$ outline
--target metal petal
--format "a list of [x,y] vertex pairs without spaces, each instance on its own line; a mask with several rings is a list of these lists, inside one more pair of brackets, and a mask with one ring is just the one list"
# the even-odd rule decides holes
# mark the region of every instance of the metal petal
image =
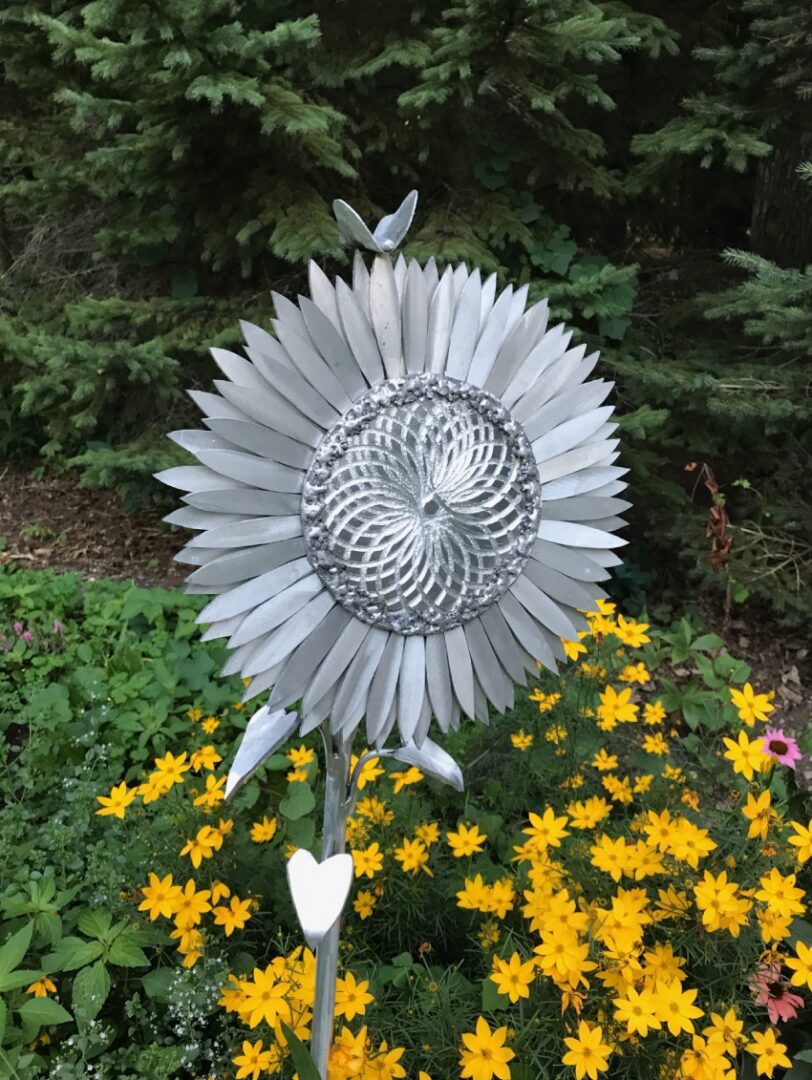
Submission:
[[543,462],[539,466],[539,478],[542,485],[588,468],[592,466],[611,464],[612,453],[617,445],[617,440],[607,440],[603,443],[581,446]]
[[309,466],[313,452],[311,447],[270,430],[263,425],[241,420],[215,418],[207,420],[207,425],[224,438],[245,449],[272,461],[298,469],[305,469]]
[[271,710],[266,706],[262,706],[250,719],[230,769],[225,787],[225,799],[230,799],[240,785],[247,781],[265,761],[281,747],[292,734],[299,722],[296,713],[287,713],[283,710]]
[[566,452],[586,441],[612,414],[614,406],[604,406],[578,416],[559,425],[531,443],[536,462],[540,463]]
[[250,389],[255,388],[263,391],[266,386],[266,381],[257,369],[249,361],[235,353],[219,348],[211,348],[210,352],[217,365],[227,378],[236,384]]
[[419,748],[413,741],[387,754],[400,762],[417,767],[425,774],[435,779],[448,784],[458,791],[464,791],[464,781],[462,772],[458,764],[445,750],[429,739],[425,739]]
[[501,664],[514,683],[526,685],[526,677],[520,648],[498,605],[494,604],[479,617],[493,649]]
[[370,311],[372,324],[387,378],[393,378],[403,374],[404,368],[401,335],[400,304],[392,266],[387,255],[379,255],[374,258],[370,279]]
[[511,686],[501,666],[479,619],[477,618],[465,623],[463,628],[476,675],[485,694],[499,711],[505,711],[509,706],[511,695]]
[[626,545],[628,540],[592,527],[566,521],[542,520],[539,526],[538,536],[542,539],[558,543],[587,548],[616,548]]
[[534,544],[532,555],[539,562],[572,578],[583,581],[595,582],[605,580],[610,576],[605,569],[591,558],[571,547],[537,539]]
[[169,433],[168,437],[179,446],[190,453],[195,454],[198,450],[235,449],[234,445],[230,443],[209,431],[199,430],[180,430]]
[[249,516],[264,517],[295,515],[301,511],[301,497],[297,494],[267,491],[235,486],[231,490],[226,489],[211,491],[195,491],[183,497],[183,501],[191,507],[219,514],[237,515],[240,520]]
[[244,320],[240,320],[239,324],[242,332],[245,343],[252,348],[263,353],[270,352],[270,355],[274,355],[274,351],[275,341],[272,336],[268,331]]
[[578,637],[576,628],[566,616],[559,605],[551,599],[523,573],[512,585],[510,591],[516,598],[533,616],[540,623],[547,628],[554,634],[567,640],[574,640]]
[[325,695],[330,689],[334,688],[362,644],[370,629],[369,625],[353,617],[342,632],[332,648],[314,674],[305,694],[302,704],[302,713],[306,718],[312,709]]
[[264,373],[275,391],[305,416],[311,418],[323,429],[330,427],[339,417],[339,412],[324,399],[300,373],[293,364],[289,367],[248,347],[248,355]]
[[500,598],[498,605],[503,616],[521,644],[533,658],[553,672],[557,671],[556,661],[548,638],[543,629],[518,601],[510,591]]
[[357,364],[370,386],[385,379],[383,364],[374,335],[368,321],[352,291],[342,280],[338,279],[336,289],[338,308],[344,333]]
[[412,739],[418,724],[426,690],[426,669],[425,640],[422,635],[416,634],[406,638],[402,657],[401,670],[398,683],[398,724],[402,742],[407,743]]
[[296,581],[273,597],[261,604],[248,615],[244,617],[239,628],[233,635],[228,643],[230,648],[235,648],[270,632],[285,622],[300,610],[323,590],[323,585],[317,575],[311,574]]
[[257,575],[262,574],[305,553],[305,545],[301,536],[294,539],[226,553],[190,575],[189,582],[198,585],[225,585],[241,582]]
[[591,410],[602,404],[612,390],[614,383],[601,380],[595,380],[584,385],[571,388],[559,394],[534,413],[523,426],[528,438],[532,442],[566,421],[581,416],[588,415]]
[[461,708],[469,717],[474,718],[474,696],[473,673],[471,658],[465,634],[460,625],[444,633],[445,642],[452,685],[457,700]]
[[197,456],[202,464],[220,474],[237,480],[247,485],[275,492],[301,492],[305,473],[301,470],[290,468],[238,450],[216,450],[197,450]]
[[445,640],[441,633],[426,636],[426,677],[430,701],[439,725],[442,731],[447,731],[451,722],[453,705],[452,690]]
[[444,372],[451,330],[453,310],[453,274],[449,266],[443,274],[430,302],[428,331],[427,335],[425,371],[440,374]]
[[243,668],[243,674],[249,676],[257,674],[286,658],[319,624],[336,603],[329,591],[324,590],[295,614],[284,624],[272,633],[269,638],[258,647]]
[[188,547],[241,548],[272,543],[291,539],[302,534],[302,522],[298,515],[255,518],[208,530],[198,535],[189,542]]
[[261,393],[257,390],[250,390],[227,382],[216,381],[215,384],[224,397],[236,405],[248,416],[268,426],[272,425],[282,434],[315,448],[323,436],[323,429],[310,421],[283,397],[269,388]]
[[186,491],[192,491],[204,489],[230,488],[235,486],[234,481],[226,478],[205,467],[199,466],[178,466],[154,474],[155,479],[171,487]]
[[409,263],[405,282],[402,309],[402,319],[403,347],[405,370],[410,373],[422,373],[425,366],[429,311],[429,293],[425,276],[415,259]]
[[604,567],[611,567],[620,565],[622,561],[615,552],[605,549],[586,549],[578,547],[570,549],[583,557],[589,557],[596,563]]
[[215,418],[225,418],[237,420],[247,420],[248,416],[235,406],[223,399],[220,395],[207,392],[190,390],[186,392],[206,417]]
[[541,513],[543,518],[548,520],[553,519],[576,521],[590,521],[622,512],[630,508],[631,504],[626,500],[614,498],[594,496],[576,496],[568,498],[543,503]]
[[351,400],[355,399],[367,390],[367,385],[355,359],[344,337],[336,306],[336,323],[332,322],[313,302],[300,297],[300,307],[312,342],[324,360],[328,363]]
[[[497,277],[496,273],[492,273],[485,281],[482,286],[479,325],[479,334],[481,335],[490,316],[493,308],[496,295],[497,281]],[[512,286],[508,286],[512,295],[513,290]]]
[[211,623],[207,629],[200,636],[200,641],[206,641],[215,640],[224,637],[230,637],[238,628],[245,618],[245,614],[241,614],[221,621]]
[[[546,303],[539,303],[530,308],[517,323],[503,344],[483,387],[499,398],[503,394],[519,367],[535,344],[547,321],[548,312]],[[523,290],[519,289],[512,301],[512,311],[515,311],[517,301]]]
[[370,744],[378,743],[390,713],[395,697],[401,666],[401,659],[403,655],[405,639],[402,635],[394,633],[389,637],[371,685],[367,707],[366,722],[367,738]]
[[337,415],[343,414],[351,405],[351,399],[342,383],[311,341],[310,334],[300,313],[297,308],[297,313],[302,330],[301,334],[280,320],[274,324],[280,339],[290,359],[297,370],[314,392],[326,403],[317,419],[321,420],[325,407]]
[[372,627],[349,666],[336,695],[331,712],[331,727],[333,731],[346,730],[354,730],[365,713],[371,682],[390,632],[377,627]]
[[531,558],[525,565],[523,572],[535,585],[554,600],[571,606],[575,608],[588,609],[598,597],[605,597],[605,592],[593,584],[588,588],[578,584],[575,580]]
[[216,513],[209,512],[190,506],[185,506],[174,511],[163,518],[164,522],[180,527],[196,530],[202,530],[222,525],[230,524],[241,519],[243,515],[238,514]]
[[497,355],[504,342],[506,328],[513,297],[513,289],[509,285],[501,294],[489,315],[476,346],[466,377],[469,382],[479,387],[483,386],[491,371]]
[[469,277],[456,305],[453,324],[451,332],[445,374],[449,377],[465,381],[470,366],[479,331],[479,319],[481,304],[481,276],[478,268]]
[[333,608],[310,636],[297,647],[286,662],[284,668],[275,684],[269,702],[269,707],[274,708],[282,707],[303,697],[315,670],[332,648],[351,619],[351,615],[338,605]]
[[200,624],[226,619],[238,614],[244,613],[258,606],[312,571],[312,567],[308,558],[304,557],[286,562],[250,581],[236,587],[212,601],[198,614],[195,621]]

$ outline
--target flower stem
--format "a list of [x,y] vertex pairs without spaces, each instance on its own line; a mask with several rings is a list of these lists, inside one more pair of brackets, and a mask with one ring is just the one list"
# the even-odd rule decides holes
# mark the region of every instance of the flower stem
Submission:
[[[311,1031],[311,1053],[321,1079],[326,1080],[331,1043],[332,1045],[341,917],[339,916],[317,947],[315,998]],[[323,731],[326,761],[326,777],[322,848],[322,861],[345,851],[346,841],[346,822],[350,807],[347,798],[349,775],[349,745],[334,742],[327,723]]]

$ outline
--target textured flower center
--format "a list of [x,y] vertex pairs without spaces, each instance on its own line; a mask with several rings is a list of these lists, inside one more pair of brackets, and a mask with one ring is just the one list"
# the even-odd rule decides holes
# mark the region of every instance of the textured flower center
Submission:
[[536,537],[540,508],[540,486],[531,448],[522,429],[494,396],[456,380],[425,374],[390,380],[369,390],[329,431],[316,452],[304,484],[302,514],[309,555],[317,573],[343,606],[365,621],[404,633],[428,633],[448,629],[480,614],[505,592],[521,572]]

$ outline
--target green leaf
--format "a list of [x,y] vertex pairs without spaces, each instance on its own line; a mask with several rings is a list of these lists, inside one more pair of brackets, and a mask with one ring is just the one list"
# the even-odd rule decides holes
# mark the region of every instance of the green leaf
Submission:
[[316,804],[315,797],[309,784],[297,781],[289,785],[287,795],[280,801],[279,811],[286,819],[293,821],[303,817],[314,809]]
[[282,1022],[281,1026],[284,1038],[290,1051],[291,1056],[300,1080],[320,1080],[319,1073],[308,1050],[302,1042],[286,1024]]
[[692,649],[696,650],[709,651],[721,648],[724,644],[724,640],[712,633],[708,633],[696,638],[692,643]]
[[0,997],[0,1046],[2,1046],[3,1036],[5,1031],[7,1012],[7,1008],[4,1000]]
[[85,941],[75,936],[65,936],[59,943],[54,951],[46,956],[42,962],[44,969],[49,972],[74,970],[93,962],[103,955],[104,945],[99,941]]
[[794,1055],[793,1062],[794,1063],[799,1061],[812,1063],[812,1048],[810,1049],[805,1049],[798,1052]]
[[128,967],[146,966],[150,963],[147,956],[137,943],[135,932],[131,930],[124,930],[113,942],[108,951],[107,958],[110,963],[117,965]]
[[506,1008],[510,1006],[510,1000],[508,996],[500,993],[497,988],[496,984],[489,978],[485,978],[482,982],[482,1002],[481,1006],[482,1010],[490,1012]]
[[80,1024],[86,1024],[97,1016],[109,993],[111,986],[110,976],[103,962],[100,960],[95,963],[82,969],[73,980],[72,1003],[77,1020]]
[[0,992],[5,992],[25,986],[29,985],[41,977],[43,973],[42,971],[23,969],[19,969],[7,974],[0,974]]
[[23,959],[29,947],[34,927],[33,922],[29,922],[14,934],[0,949],[0,975],[9,973],[18,966]]
[[149,972],[142,976],[141,980],[144,990],[148,997],[160,1002],[168,1002],[175,975],[174,968],[164,967]]
[[40,1027],[72,1021],[71,1014],[61,1005],[56,1001],[47,997],[31,998],[22,1005],[19,1010],[20,1015],[27,1024],[36,1027]]
[[78,928],[89,937],[100,939],[108,935],[112,922],[112,915],[106,910],[86,910],[81,913],[77,921]]

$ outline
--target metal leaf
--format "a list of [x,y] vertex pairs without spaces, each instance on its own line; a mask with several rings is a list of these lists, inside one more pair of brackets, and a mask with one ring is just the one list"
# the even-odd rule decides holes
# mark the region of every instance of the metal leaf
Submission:
[[400,246],[404,239],[412,222],[418,199],[418,191],[413,189],[406,196],[395,212],[382,218],[375,229],[373,235],[382,251],[390,251]]
[[299,722],[296,713],[288,713],[283,710],[269,710],[268,706],[263,706],[250,719],[230,769],[225,787],[225,799],[230,799],[240,785],[246,782],[279,747],[283,745],[292,734]]
[[443,749],[427,738],[418,747],[413,741],[386,754],[401,762],[417,767],[425,774],[450,785],[458,791],[464,791],[464,781],[462,772],[456,761]]
[[340,235],[343,242],[348,245],[356,244],[370,251],[381,252],[383,249],[364,222],[358,213],[343,200],[335,199],[332,205],[334,215],[338,223]]

